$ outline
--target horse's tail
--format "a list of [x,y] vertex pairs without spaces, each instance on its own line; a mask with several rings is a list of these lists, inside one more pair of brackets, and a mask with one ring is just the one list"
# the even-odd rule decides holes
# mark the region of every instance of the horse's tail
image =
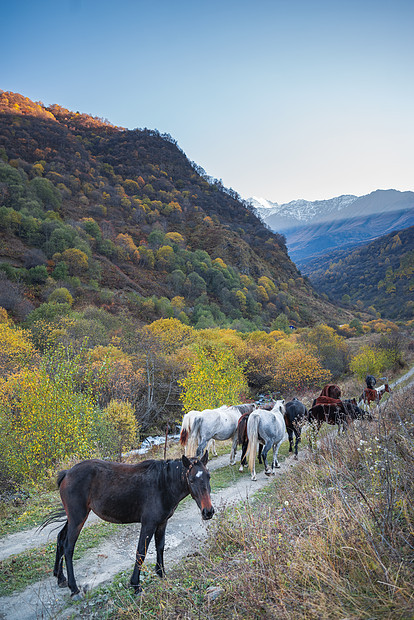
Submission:
[[59,523],[67,520],[67,515],[65,509],[62,507],[51,512],[46,516],[44,520],[41,524],[37,529],[37,531],[41,531],[43,529],[47,526],[53,523]]
[[[48,514],[43,521],[36,530],[39,531],[43,529],[47,526],[52,523],[58,523],[67,520],[67,515],[65,509],[62,507],[56,509]],[[57,480],[57,484],[59,488],[67,473],[67,470],[63,470],[58,473]]]
[[186,446],[190,429],[190,419],[187,413],[183,416],[182,427],[180,435],[180,443],[182,446]]
[[193,420],[192,427],[188,430],[187,449],[187,456],[190,457],[195,456],[198,447],[199,441],[200,432],[200,428],[202,421],[201,417],[196,416]]
[[67,473],[67,470],[63,470],[59,472],[57,478],[57,484],[59,488],[61,484]]
[[260,414],[253,412],[249,419],[249,432],[247,454],[249,458],[248,462],[250,471],[253,472],[256,457],[258,442],[258,429],[260,418]]

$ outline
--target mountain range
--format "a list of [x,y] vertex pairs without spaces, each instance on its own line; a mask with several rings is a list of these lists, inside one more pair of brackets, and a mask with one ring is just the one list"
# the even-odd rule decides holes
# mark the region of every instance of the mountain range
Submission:
[[365,196],[344,195],[327,200],[315,201],[296,200],[282,205],[255,198],[250,201],[263,221],[273,230],[283,233],[286,237],[289,254],[304,274],[308,274],[307,263],[313,259],[337,248],[351,248],[382,236],[414,225],[414,192],[408,191],[403,192],[392,189],[388,190],[377,190]]

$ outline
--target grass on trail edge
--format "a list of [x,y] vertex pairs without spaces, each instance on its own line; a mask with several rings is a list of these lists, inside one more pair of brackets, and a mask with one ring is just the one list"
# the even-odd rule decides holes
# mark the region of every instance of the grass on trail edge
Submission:
[[[16,555],[10,556],[6,559],[0,562],[0,596],[7,596],[14,592],[23,590],[27,586],[37,582],[52,574],[55,559],[56,549],[56,540],[39,548],[31,549]],[[94,524],[83,529],[75,547],[74,560],[80,559],[87,551],[95,547],[103,540],[115,534],[123,526],[106,522]],[[56,536],[60,528],[59,526],[56,531]]]

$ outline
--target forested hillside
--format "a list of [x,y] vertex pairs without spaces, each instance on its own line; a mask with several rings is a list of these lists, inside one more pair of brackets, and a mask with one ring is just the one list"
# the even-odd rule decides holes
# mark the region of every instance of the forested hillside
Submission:
[[344,304],[354,304],[360,309],[380,312],[382,316],[391,319],[409,319],[413,317],[414,309],[414,226],[392,233],[351,251],[339,250],[316,258],[307,265],[311,280],[317,289],[326,293],[333,302],[337,300]]
[[[44,315],[62,312],[68,304],[77,309],[97,305],[113,313],[125,312],[143,323],[162,317],[175,317],[196,327],[230,326],[243,331],[274,328],[280,314],[296,325],[311,325],[321,321],[345,322],[353,317],[321,300],[287,256],[284,236],[271,232],[256,216],[252,208],[189,160],[170,136],[146,129],[129,131],[112,125],[107,121],[67,110],[57,105],[46,107],[17,94],[0,91],[0,264],[2,281],[0,303],[18,320],[26,319],[36,309]],[[50,304],[60,300],[60,308]]]

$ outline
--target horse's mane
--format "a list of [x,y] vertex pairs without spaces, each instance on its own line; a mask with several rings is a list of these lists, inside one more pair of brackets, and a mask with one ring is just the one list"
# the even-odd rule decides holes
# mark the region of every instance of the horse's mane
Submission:
[[180,481],[184,467],[181,459],[157,460],[147,460],[137,464],[137,470],[143,474],[154,474],[154,484],[161,482],[168,483],[168,486],[171,482]]
[[232,406],[236,409],[242,414],[250,413],[252,411],[253,405],[252,403],[245,403],[247,404],[243,404]]

